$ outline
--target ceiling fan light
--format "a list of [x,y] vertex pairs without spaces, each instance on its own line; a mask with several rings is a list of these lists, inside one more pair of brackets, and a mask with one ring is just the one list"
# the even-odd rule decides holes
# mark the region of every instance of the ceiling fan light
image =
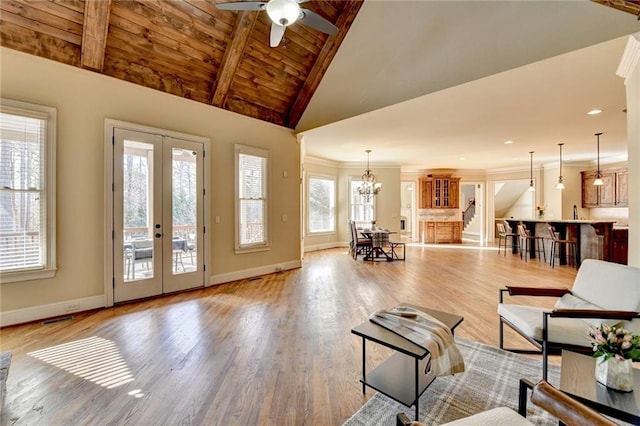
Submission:
[[277,24],[285,27],[290,25],[297,21],[301,14],[300,8],[295,0],[270,0],[265,7],[268,15],[273,22]]

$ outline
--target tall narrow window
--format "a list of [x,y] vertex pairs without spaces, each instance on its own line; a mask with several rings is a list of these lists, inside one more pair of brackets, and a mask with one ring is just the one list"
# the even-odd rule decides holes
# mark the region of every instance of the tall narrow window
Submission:
[[335,231],[335,180],[329,177],[309,176],[308,185],[308,233],[326,233]]
[[369,201],[358,192],[358,187],[362,185],[363,181],[361,180],[350,180],[350,219],[356,222],[358,226],[366,227],[370,226],[375,217],[374,206],[374,197],[369,197]]
[[264,248],[268,246],[268,188],[269,164],[269,151],[241,145],[235,145],[236,180],[236,250],[247,250]]
[[55,134],[56,109],[3,99],[0,102],[0,273],[2,282],[9,282],[51,277],[55,274],[56,263],[55,248]]

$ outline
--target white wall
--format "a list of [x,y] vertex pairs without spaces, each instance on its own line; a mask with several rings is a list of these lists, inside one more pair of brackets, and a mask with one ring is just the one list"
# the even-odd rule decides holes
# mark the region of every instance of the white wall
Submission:
[[[53,279],[0,284],[0,322],[19,312],[22,319],[38,310],[52,314],[69,300],[100,300],[104,294],[103,269],[105,255],[103,238],[104,220],[103,182],[104,120],[110,118],[211,138],[211,145],[207,157],[211,170],[211,217],[221,217],[221,224],[206,223],[208,232],[212,232],[210,253],[215,253],[207,266],[210,282],[220,282],[275,271],[276,266],[292,267],[300,264],[300,202],[298,173],[300,161],[300,149],[292,130],[84,70],[0,47],[1,68],[0,85],[3,97],[58,108],[57,153],[57,233],[58,273]],[[270,251],[234,255],[234,208],[233,147],[236,142],[271,150],[271,247]],[[289,217],[287,222],[279,220],[284,213]],[[288,171],[288,177],[284,177],[283,171]],[[80,309],[89,307],[79,304]]]

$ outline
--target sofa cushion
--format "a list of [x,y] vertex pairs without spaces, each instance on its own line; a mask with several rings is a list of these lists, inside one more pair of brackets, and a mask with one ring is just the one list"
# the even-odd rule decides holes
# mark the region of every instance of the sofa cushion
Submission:
[[583,260],[576,276],[572,290],[574,295],[608,310],[618,310],[640,312],[640,268],[592,259]]
[[[543,312],[550,310],[543,308],[503,303],[498,305],[498,314],[528,336],[539,341],[542,341],[543,317]],[[591,347],[588,338],[589,325],[583,319],[557,318],[549,318],[548,342],[559,342],[586,347]]]
[[506,407],[499,407],[490,410],[481,412],[477,414],[450,422],[445,424],[447,426],[476,426],[481,425],[504,426],[529,426],[533,424],[513,410]]
[[[558,309],[573,309],[596,310],[602,310],[605,308],[589,302],[581,298],[569,293],[568,293],[559,298],[554,306]],[[603,324],[612,326],[620,323],[620,320],[610,319],[587,318],[582,320],[589,326],[598,327]]]

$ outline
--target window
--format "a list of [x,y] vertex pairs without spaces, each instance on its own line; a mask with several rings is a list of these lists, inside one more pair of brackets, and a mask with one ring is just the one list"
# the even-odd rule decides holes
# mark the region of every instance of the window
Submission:
[[5,99],[1,99],[0,106],[0,277],[2,282],[11,282],[51,277],[55,275],[56,264],[55,247],[55,139],[56,109]]
[[374,204],[374,197],[368,197],[371,199],[367,200],[363,196],[359,194],[358,189],[364,182],[361,180],[350,180],[350,219],[356,222],[357,226],[369,226],[375,217]]
[[236,251],[250,251],[264,249],[268,246],[268,190],[269,162],[269,151],[240,145],[235,145],[236,193]]
[[323,233],[335,231],[335,180],[329,177],[309,176],[308,183],[308,233]]

